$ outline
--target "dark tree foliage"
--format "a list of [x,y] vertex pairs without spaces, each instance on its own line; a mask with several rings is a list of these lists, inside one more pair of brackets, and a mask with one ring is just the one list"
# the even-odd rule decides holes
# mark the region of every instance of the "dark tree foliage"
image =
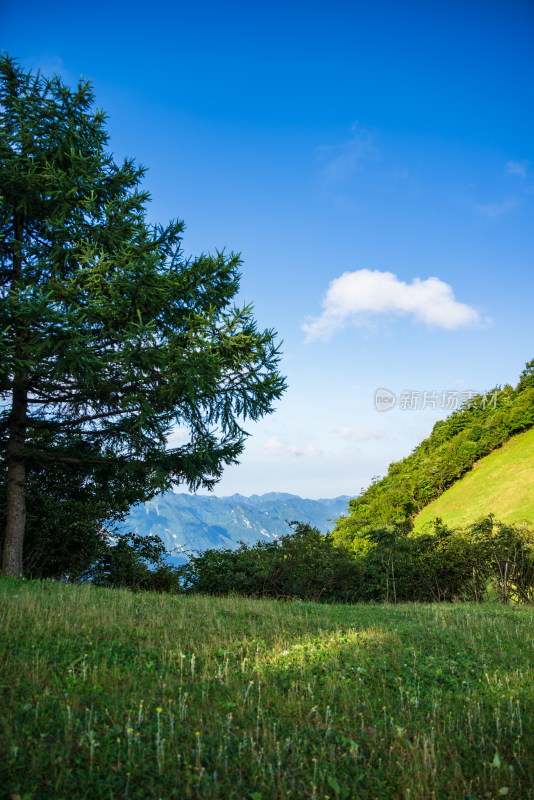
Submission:
[[[128,159],[118,166],[109,151],[104,112],[95,109],[91,84],[82,81],[73,92],[58,79],[25,73],[14,60],[0,58],[0,458],[6,467],[4,573],[22,574],[27,491],[49,479],[35,477],[50,469],[67,485],[79,486],[92,479],[97,487],[132,483],[154,493],[180,481],[190,488],[212,487],[228,464],[235,463],[244,447],[243,419],[257,419],[270,412],[286,386],[278,370],[279,354],[273,330],[258,331],[250,306],[238,308],[232,304],[239,287],[239,257],[231,253],[186,258],[181,251],[182,221],[171,222],[167,227],[147,224],[145,207],[150,197],[139,189],[144,170]],[[166,449],[167,435],[176,424],[188,432],[187,439],[179,448]],[[40,489],[31,501],[37,507]]]
[[[131,505],[150,498],[154,491],[148,475],[144,476],[137,470],[129,474],[123,471],[118,472],[109,464],[66,466],[60,462],[52,462],[43,468],[31,463],[26,468],[26,525],[23,548],[23,575],[27,577],[79,580],[89,571],[108,546],[110,533],[116,533],[116,526],[124,520]],[[0,469],[0,548],[3,544],[3,537],[6,524],[6,465]]]
[[115,588],[126,588],[136,591],[140,590],[166,592],[181,592],[180,571],[165,561],[165,545],[158,536],[145,537],[132,533],[126,533],[113,542],[108,542],[96,562],[86,576],[94,585]]

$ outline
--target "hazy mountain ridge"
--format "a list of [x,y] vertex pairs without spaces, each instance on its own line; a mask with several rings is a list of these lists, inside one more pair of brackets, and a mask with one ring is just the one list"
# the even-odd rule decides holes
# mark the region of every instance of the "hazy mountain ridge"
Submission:
[[289,494],[272,492],[248,497],[238,494],[225,497],[169,493],[132,508],[124,524],[124,530],[131,530],[143,535],[159,535],[165,544],[167,551],[175,555],[215,548],[236,548],[241,541],[251,545],[261,539],[272,540],[289,532],[288,522],[295,520],[316,526],[324,533],[333,528],[336,518],[347,511],[349,496],[342,496],[332,499],[312,500]]

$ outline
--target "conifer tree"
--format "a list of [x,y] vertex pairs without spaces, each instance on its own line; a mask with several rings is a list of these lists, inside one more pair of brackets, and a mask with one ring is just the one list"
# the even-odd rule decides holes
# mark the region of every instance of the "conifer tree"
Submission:
[[[66,470],[101,466],[155,491],[180,481],[190,488],[212,487],[226,465],[234,463],[242,451],[246,435],[243,420],[255,420],[270,412],[286,386],[278,368],[280,355],[273,330],[258,330],[250,305],[239,308],[233,304],[239,285],[239,256],[222,252],[187,259],[181,251],[182,221],[152,226],[146,220],[147,193],[139,188],[144,171],[129,159],[118,165],[109,151],[104,112],[95,109],[92,85],[82,80],[73,91],[59,79],[25,72],[18,62],[5,55],[0,62],[0,445],[7,475],[3,573],[20,576],[25,522],[25,489],[27,467],[64,464]],[[176,424],[188,433],[182,446],[167,450],[167,435]]]

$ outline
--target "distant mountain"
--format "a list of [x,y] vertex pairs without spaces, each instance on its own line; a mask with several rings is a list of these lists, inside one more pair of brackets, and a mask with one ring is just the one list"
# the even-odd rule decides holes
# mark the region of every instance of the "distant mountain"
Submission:
[[237,494],[225,497],[168,493],[131,509],[123,528],[144,535],[158,534],[164,542],[167,550],[177,561],[184,561],[188,552],[217,548],[228,548],[235,549],[240,541],[250,545],[262,539],[272,540],[289,532],[288,522],[295,521],[307,523],[318,528],[324,533],[333,528],[336,518],[347,511],[349,496],[341,496],[334,499],[312,500],[289,494],[272,492],[267,494],[247,497]]

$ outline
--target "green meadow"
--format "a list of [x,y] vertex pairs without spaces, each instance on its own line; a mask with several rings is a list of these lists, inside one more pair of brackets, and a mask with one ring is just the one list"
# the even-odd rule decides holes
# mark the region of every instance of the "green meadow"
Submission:
[[509,522],[524,520],[534,523],[534,426],[525,432],[514,435],[501,447],[480,460],[462,479],[456,482],[436,500],[425,507],[415,518],[415,529],[418,533],[425,524],[440,516],[448,526],[459,526],[471,523],[479,517],[493,513],[498,521]]
[[234,598],[148,594],[78,585],[1,578],[0,677],[2,692],[0,782],[9,800],[75,800],[83,798],[233,798],[241,800],[400,798],[406,800],[534,797],[534,610],[530,607],[464,604],[347,606]]

